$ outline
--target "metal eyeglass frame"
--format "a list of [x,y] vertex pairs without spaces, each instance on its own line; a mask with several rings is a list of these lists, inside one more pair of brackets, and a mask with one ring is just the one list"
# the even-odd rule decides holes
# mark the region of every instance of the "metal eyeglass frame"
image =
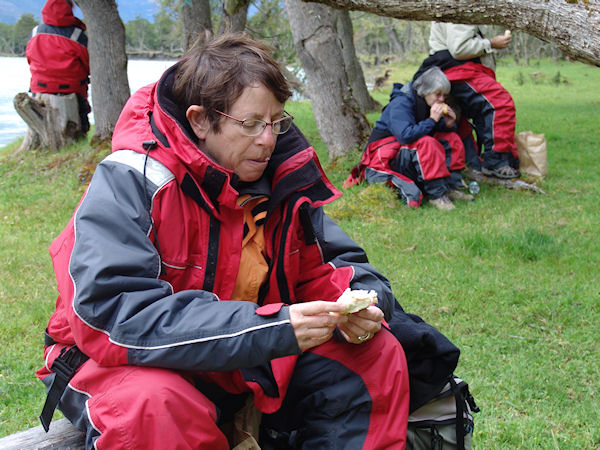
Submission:
[[[286,116],[272,122],[267,122],[263,120],[257,119],[238,119],[227,114],[214,108],[213,107],[213,112],[214,111],[223,116],[233,120],[239,123],[247,136],[252,137],[258,136],[263,132],[267,125],[271,125],[271,130],[274,135],[278,135],[286,133],[290,128],[294,118],[294,116],[288,113],[284,109],[284,113]],[[255,122],[263,124],[263,125],[258,132],[254,134],[250,134],[249,130],[250,128],[254,129],[256,125],[254,126],[248,126],[246,123],[248,122]],[[274,126],[275,125],[282,122],[289,123],[289,125],[286,129],[282,131],[276,132]]]

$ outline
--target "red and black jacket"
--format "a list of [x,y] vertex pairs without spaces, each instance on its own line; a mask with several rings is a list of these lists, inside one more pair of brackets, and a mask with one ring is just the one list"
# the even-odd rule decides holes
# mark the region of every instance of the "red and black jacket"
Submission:
[[[323,174],[314,150],[295,126],[279,138],[265,174],[272,187],[265,227],[269,272],[268,282],[262,288],[259,304],[230,300],[238,271],[243,233],[243,209],[237,205],[237,176],[214,162],[202,152],[185,118],[171,97],[174,68],[169,69],[158,83],[139,90],[127,103],[114,130],[113,153],[98,165],[92,181],[68,226],[50,247],[59,290],[56,310],[49,321],[48,332],[57,343],[76,344],[84,353],[102,365],[137,365],[203,372],[204,376],[231,392],[253,390],[257,407],[266,412],[277,410],[285,393],[299,350],[286,305],[320,299],[334,301],[347,287],[377,290],[380,306],[389,318],[396,302],[387,280],[370,266],[363,250],[323,213],[322,206],[341,195]],[[42,378],[49,374],[50,360],[37,374]]]
[[41,12],[43,23],[34,28],[31,38],[26,47],[26,56],[31,72],[30,91],[36,93],[76,93],[81,96],[87,97],[90,70],[89,65],[89,56],[87,48],[87,36],[85,32],[85,24],[79,19],[73,15],[71,4],[66,0],[48,0]]

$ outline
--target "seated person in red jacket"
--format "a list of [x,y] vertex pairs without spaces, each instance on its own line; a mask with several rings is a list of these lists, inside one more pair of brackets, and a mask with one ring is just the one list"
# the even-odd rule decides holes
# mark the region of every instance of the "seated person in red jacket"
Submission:
[[450,91],[450,82],[439,68],[433,67],[416,80],[406,85],[394,84],[389,103],[384,109],[372,132],[366,149],[358,166],[345,185],[351,185],[353,177],[363,178],[370,183],[388,183],[398,189],[398,198],[409,206],[417,207],[421,204],[423,192],[428,196],[430,203],[442,210],[450,210],[455,208],[452,200],[474,200],[472,196],[461,191],[465,185],[460,172],[465,168],[465,156],[463,143],[456,133],[456,113],[445,102],[447,95]]
[[[86,448],[179,448],[228,449],[230,444],[221,428],[250,399],[263,414],[262,425],[294,441],[298,448],[376,449],[405,447],[409,401],[407,363],[401,343],[382,323],[400,308],[386,279],[369,264],[365,253],[323,212],[323,206],[341,195],[323,173],[314,151],[283,108],[292,94],[280,68],[264,44],[238,34],[222,36],[202,47],[195,47],[156,82],[137,91],[126,103],[113,133],[113,152],[100,163],[70,223],[50,247],[60,295],[46,331],[45,365],[37,374],[50,390],[41,420],[47,427],[55,406],[86,435]],[[376,291],[379,302],[356,313],[342,314],[346,307],[336,301],[347,288]],[[67,365],[77,370],[73,377],[62,369]]]
[[34,93],[65,94],[73,93],[77,94],[82,131],[82,135],[86,134],[90,127],[88,115],[91,109],[87,100],[90,70],[87,43],[86,26],[82,21],[73,15],[73,2],[69,0],[48,0],[42,10],[42,23],[35,27],[26,48],[26,56],[31,72],[30,91]]

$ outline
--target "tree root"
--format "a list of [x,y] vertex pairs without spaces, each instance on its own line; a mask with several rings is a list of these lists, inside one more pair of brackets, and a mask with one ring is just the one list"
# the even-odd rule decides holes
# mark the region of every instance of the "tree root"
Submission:
[[529,190],[541,194],[545,194],[545,192],[534,183],[529,183],[519,178],[511,179],[504,179],[483,175],[482,172],[467,168],[465,171],[465,175],[470,179],[482,183],[492,184],[504,186],[510,189],[525,190]]

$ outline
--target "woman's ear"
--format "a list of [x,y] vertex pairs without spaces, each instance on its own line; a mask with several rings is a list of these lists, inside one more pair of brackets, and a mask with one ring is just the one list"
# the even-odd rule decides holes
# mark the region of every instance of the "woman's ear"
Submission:
[[186,112],[186,117],[190,124],[192,129],[200,141],[201,140],[205,140],[208,132],[210,128],[210,124],[204,107],[199,105],[191,105]]

